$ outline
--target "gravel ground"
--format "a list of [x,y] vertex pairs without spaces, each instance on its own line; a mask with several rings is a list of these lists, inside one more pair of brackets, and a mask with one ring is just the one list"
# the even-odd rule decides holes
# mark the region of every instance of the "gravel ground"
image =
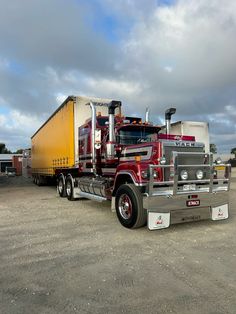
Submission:
[[196,313],[218,314],[223,313],[236,314],[236,172],[234,170],[230,198],[230,219],[221,222],[205,221],[172,226],[166,230],[150,231],[146,228],[135,230],[127,230],[120,225],[115,214],[110,211],[109,203],[98,203],[87,200],[70,202],[57,196],[54,187],[36,187],[28,180],[18,177],[12,178],[0,177],[0,314],[19,313],[25,314],[42,313],[157,313],[179,313],[183,314]]

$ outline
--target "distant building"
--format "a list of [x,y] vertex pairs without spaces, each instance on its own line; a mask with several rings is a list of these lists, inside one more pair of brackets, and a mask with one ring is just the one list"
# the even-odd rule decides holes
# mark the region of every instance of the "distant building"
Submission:
[[13,155],[11,154],[0,154],[0,172],[5,172],[6,167],[12,167],[12,163],[13,163],[12,159]]
[[7,166],[8,167],[15,167],[17,171],[17,175],[21,175],[21,170],[22,158],[22,154],[0,154],[0,172],[3,173],[5,172]]

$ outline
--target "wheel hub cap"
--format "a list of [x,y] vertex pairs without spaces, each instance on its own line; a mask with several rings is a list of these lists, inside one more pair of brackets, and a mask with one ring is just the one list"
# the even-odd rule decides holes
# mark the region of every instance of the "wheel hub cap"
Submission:
[[127,194],[122,194],[119,200],[119,212],[123,219],[129,219],[131,217],[132,213],[132,204],[131,200]]

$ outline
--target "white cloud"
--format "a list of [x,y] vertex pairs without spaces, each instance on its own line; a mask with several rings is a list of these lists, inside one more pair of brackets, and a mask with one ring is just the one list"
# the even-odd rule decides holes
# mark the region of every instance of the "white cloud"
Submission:
[[13,150],[13,151],[22,148],[30,147],[31,143],[30,142],[30,135],[32,135],[42,123],[44,119],[40,119],[35,116],[23,114],[16,110],[12,110],[6,115],[0,115],[0,142],[5,143],[7,148]]
[[173,70],[174,69],[170,66],[165,66],[164,69],[166,72],[171,73]]
[[140,86],[138,82],[127,81],[119,79],[120,80],[112,79],[111,80],[105,79],[96,79],[90,78],[86,81],[91,90],[97,94],[100,94],[106,92],[109,98],[110,97],[118,96],[122,94],[123,95],[121,96],[126,98],[131,96],[133,97],[139,92],[140,88]]
[[2,114],[0,116],[0,126],[5,125],[6,121],[6,116]]

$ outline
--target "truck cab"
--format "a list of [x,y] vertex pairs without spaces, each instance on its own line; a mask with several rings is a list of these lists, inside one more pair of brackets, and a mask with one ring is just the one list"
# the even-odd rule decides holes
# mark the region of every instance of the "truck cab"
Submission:
[[[162,127],[152,125],[147,118],[143,122],[141,118],[127,117],[115,113],[116,108],[120,108],[121,102],[113,101],[105,105],[109,111],[107,116],[97,113],[97,107],[102,105],[90,102],[91,112],[91,119],[86,120],[84,124],[78,129],[78,152],[79,158],[76,172],[67,173],[63,183],[61,180],[61,190],[65,190],[68,200],[84,197],[101,202],[107,200],[111,200],[111,208],[115,211],[120,222],[125,228],[137,228],[147,224],[150,230],[166,228],[171,224],[207,219],[218,220],[228,218],[228,193],[230,185],[230,166],[221,164],[216,165],[213,161],[213,155],[205,150],[205,143],[195,141],[195,134],[171,134],[171,117],[175,112],[175,108],[168,109],[165,114],[166,124],[164,134]],[[218,169],[223,172],[222,177],[217,177]]]

